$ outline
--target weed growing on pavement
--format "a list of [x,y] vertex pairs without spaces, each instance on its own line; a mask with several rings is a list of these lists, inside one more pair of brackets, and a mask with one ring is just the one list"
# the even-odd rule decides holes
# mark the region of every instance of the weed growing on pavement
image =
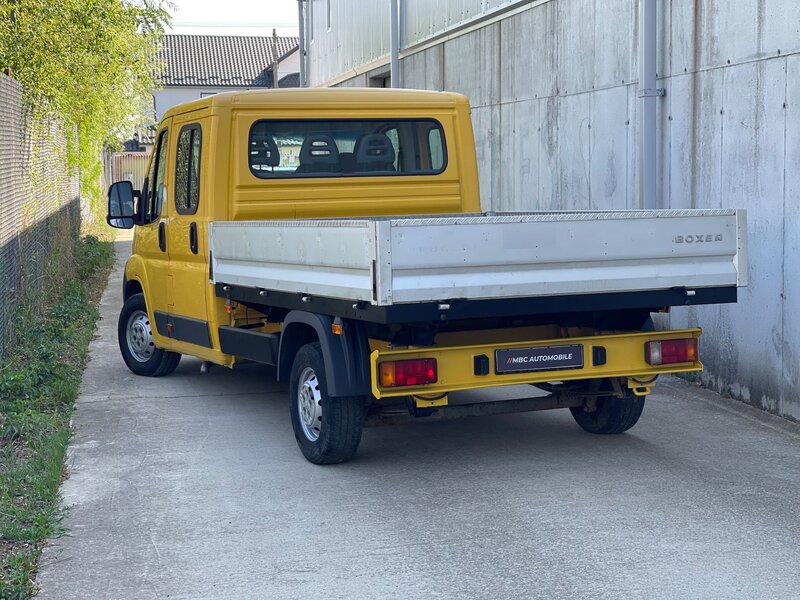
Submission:
[[99,315],[96,306],[113,262],[113,244],[110,239],[102,240],[95,236],[85,236],[78,245],[69,242],[48,266],[44,292],[36,298],[22,298],[14,337],[6,348],[0,368],[0,599],[27,599],[35,590],[34,578],[38,559],[45,539],[61,533],[59,495],[59,486],[64,476],[64,459],[70,435],[69,421],[77,394],[90,340]]

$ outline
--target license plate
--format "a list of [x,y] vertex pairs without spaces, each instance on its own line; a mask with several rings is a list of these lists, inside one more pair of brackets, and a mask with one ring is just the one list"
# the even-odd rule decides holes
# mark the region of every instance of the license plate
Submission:
[[496,350],[495,354],[497,374],[570,369],[578,369],[583,367],[583,345],[566,345],[564,346],[553,346],[533,348],[505,349]]

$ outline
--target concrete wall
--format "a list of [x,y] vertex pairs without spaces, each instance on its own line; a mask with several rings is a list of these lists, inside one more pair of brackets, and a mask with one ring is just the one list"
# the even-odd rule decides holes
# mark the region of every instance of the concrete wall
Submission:
[[[793,0],[753,0],[745,3],[716,0],[674,0],[659,2],[659,84],[667,93],[659,102],[659,206],[676,208],[739,207],[749,210],[750,287],[741,290],[739,304],[674,310],[672,327],[703,325],[704,383],[777,414],[800,420],[800,316],[796,310],[800,296],[800,64],[800,3]],[[484,210],[639,208],[638,119],[638,0],[553,0],[491,4],[462,21],[440,18],[441,6],[459,3],[428,3],[430,27],[409,29],[410,11],[416,24],[424,21],[420,0],[404,0],[401,63],[404,87],[459,91],[471,97]],[[316,48],[325,48],[325,57],[308,48],[310,84],[366,85],[368,72],[387,62],[388,28],[357,21],[347,33],[367,28],[373,54],[365,54],[360,41],[337,39],[337,29],[316,33]],[[374,40],[375,30],[385,33],[385,44]],[[332,0],[335,12],[345,0]]]

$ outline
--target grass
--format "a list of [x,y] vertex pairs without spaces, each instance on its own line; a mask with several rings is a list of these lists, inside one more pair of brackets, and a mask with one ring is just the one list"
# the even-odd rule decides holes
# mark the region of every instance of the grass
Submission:
[[0,600],[28,599],[35,591],[34,577],[45,539],[62,534],[59,486],[66,474],[64,460],[70,436],[70,419],[90,341],[99,315],[96,306],[113,262],[113,244],[108,234],[103,234],[104,240],[95,235],[84,236],[77,245],[67,234],[48,265],[43,292],[20,299],[14,337],[7,345],[0,368]]

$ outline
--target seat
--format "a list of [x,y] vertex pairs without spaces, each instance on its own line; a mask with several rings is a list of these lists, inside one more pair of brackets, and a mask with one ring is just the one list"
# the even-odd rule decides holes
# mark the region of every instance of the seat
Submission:
[[371,172],[382,171],[395,172],[394,162],[396,156],[394,147],[388,137],[382,133],[375,133],[371,134],[364,134],[357,139],[354,149],[354,153],[358,172]]
[[250,138],[249,160],[251,168],[256,171],[266,171],[269,166],[270,170],[280,164],[280,154],[273,136],[268,133],[259,131],[256,128]]
[[299,174],[308,173],[325,173],[340,172],[340,158],[338,148],[334,140],[331,136],[320,134],[314,134],[306,137],[303,142],[299,154],[299,165],[295,172]]

